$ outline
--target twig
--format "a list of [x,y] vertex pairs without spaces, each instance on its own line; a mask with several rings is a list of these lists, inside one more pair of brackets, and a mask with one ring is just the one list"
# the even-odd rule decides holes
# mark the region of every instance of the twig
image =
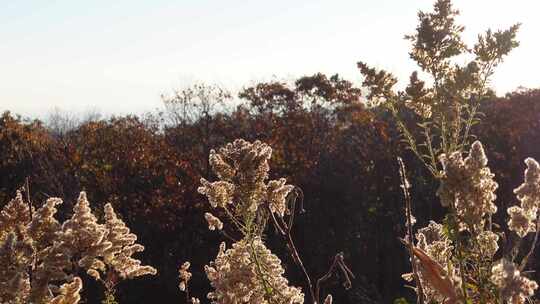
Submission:
[[282,236],[286,236],[286,233],[284,229],[278,222],[273,212],[271,211],[269,206],[267,204],[268,211],[271,216],[273,222],[276,229]]
[[289,196],[289,200],[291,201],[291,205],[292,205],[289,210],[291,210],[289,220],[289,229],[292,230],[293,225],[295,216],[296,204],[297,197],[298,198],[300,198],[300,214],[303,214],[305,211],[303,207],[303,203],[304,197],[302,190],[299,187],[295,187],[294,191],[295,195],[293,198],[293,196]]
[[30,178],[26,177],[25,182],[25,191],[27,195],[27,200],[29,207],[29,211],[30,221],[34,220],[33,219],[33,216],[32,203],[30,198],[30,194],[29,179]]
[[281,226],[284,227],[285,237],[287,241],[289,252],[291,256],[295,262],[301,269],[304,275],[306,281],[308,285],[312,299],[313,299],[314,303],[318,303],[318,298],[316,298],[311,279],[307,271],[299,254],[292,238],[291,231],[287,224],[282,217],[277,217],[281,222]]
[[346,265],[343,260],[343,253],[339,253],[334,257],[334,261],[329,270],[324,276],[317,280],[316,289],[314,289],[312,281],[306,269],[295,245],[292,235],[292,229],[294,222],[294,216],[296,209],[296,201],[300,196],[300,213],[304,213],[303,202],[304,194],[299,188],[295,188],[294,195],[287,198],[290,202],[288,223],[282,216],[276,217],[267,204],[267,207],[275,227],[279,232],[287,241],[287,246],[290,254],[295,263],[299,266],[302,271],[308,286],[309,291],[314,304],[318,304],[320,297],[320,287],[321,283],[328,279],[338,266],[345,278],[344,286],[347,290],[352,286],[351,277],[356,278],[352,272]]
[[523,271],[527,264],[528,260],[533,253],[535,249],[539,237],[540,229],[540,213],[537,217],[536,222],[537,222],[536,229],[535,237],[534,238],[530,248],[526,256],[522,259],[519,269],[521,271]]
[[351,270],[345,265],[343,257],[343,253],[337,253],[334,258],[333,262],[326,274],[317,280],[315,294],[317,299],[321,298],[320,297],[320,288],[322,283],[330,278],[333,272],[335,272],[337,267],[342,271],[345,280],[344,285],[345,289],[349,289],[352,287],[352,283],[350,279],[352,276],[353,280],[355,277]]
[[299,195],[303,200],[303,195],[301,191],[295,191],[295,196],[288,199],[291,201],[292,206],[290,209],[289,226],[282,216],[276,217],[270,209],[269,204],[267,207],[275,227],[286,240],[290,255],[294,261],[300,268],[308,285],[309,291],[314,303],[318,303],[318,298],[315,297],[315,293],[311,279],[305,267],[292,238],[292,228],[294,216],[296,209],[296,204],[295,202]]
[[403,160],[399,157],[397,157],[401,182],[401,186],[403,191],[405,202],[407,232],[408,246],[411,262],[415,284],[417,287],[417,303],[421,304],[424,303],[424,296],[423,289],[418,273],[418,269],[416,261],[414,256],[413,249],[414,243],[412,225],[412,211],[410,193],[409,195],[408,189],[410,186],[406,176],[406,171],[405,166]]
[[[25,190],[27,197],[27,201],[29,210],[29,214],[30,222],[34,221],[33,220],[33,208],[30,196],[29,177],[26,177],[25,182]],[[33,252],[32,257],[32,263],[29,267],[29,272],[28,270],[29,278],[29,282],[30,286],[32,285],[33,277],[33,270],[36,264],[36,258],[37,260],[36,254],[37,253]]]

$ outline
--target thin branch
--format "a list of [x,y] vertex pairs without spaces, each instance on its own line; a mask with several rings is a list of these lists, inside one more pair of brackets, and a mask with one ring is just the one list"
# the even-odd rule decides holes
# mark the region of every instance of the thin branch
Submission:
[[281,226],[284,226],[285,236],[289,250],[291,256],[295,262],[301,269],[309,288],[311,296],[314,302],[314,303],[318,303],[318,298],[316,298],[311,279],[305,267],[296,247],[292,238],[291,231],[287,224],[282,217],[276,218],[281,222]]
[[405,202],[407,233],[408,246],[409,251],[415,284],[417,287],[417,303],[421,304],[424,303],[424,294],[423,289],[418,273],[418,266],[415,259],[413,251],[414,241],[413,237],[412,220],[412,210],[410,194],[408,190],[410,185],[407,179],[405,166],[403,161],[400,157],[396,157],[399,165],[399,170],[401,181],[401,185],[404,196]]
[[282,216],[275,216],[268,204],[267,207],[275,227],[279,232],[287,241],[287,245],[290,255],[294,261],[301,269],[308,286],[309,291],[314,304],[319,303],[320,295],[320,287],[321,283],[328,279],[338,266],[345,278],[344,286],[347,290],[352,286],[351,277],[356,278],[352,272],[346,265],[343,260],[343,253],[339,253],[334,257],[334,261],[327,274],[317,281],[316,289],[314,289],[312,281],[306,269],[295,245],[292,235],[292,228],[294,221],[294,215],[296,211],[296,200],[300,197],[300,213],[304,213],[303,202],[304,194],[299,188],[295,188],[294,194],[289,197],[290,202],[288,223]]
[[268,204],[267,207],[269,214],[270,214],[273,221],[274,226],[279,233],[283,236],[286,236],[286,233],[284,229],[278,222],[274,214],[271,210]]
[[[291,206],[289,210],[290,214],[289,221],[289,225],[282,216],[276,217],[270,209],[269,205],[267,204],[268,211],[273,222],[274,226],[279,232],[287,241],[287,246],[290,255],[294,262],[299,266],[302,271],[309,290],[314,303],[318,303],[318,298],[315,297],[315,293],[312,281],[306,269],[295,245],[294,241],[292,237],[292,227],[293,221],[292,219],[296,210],[296,200],[299,196],[303,199],[303,193],[296,188],[295,195],[290,197],[289,199],[291,202]],[[301,206],[301,212],[303,212],[303,206]]]
[[27,200],[29,208],[29,212],[30,220],[31,222],[33,219],[33,212],[32,203],[30,198],[30,194],[29,179],[30,178],[26,177],[25,182],[25,191],[27,195]]
[[[27,201],[29,210],[29,214],[30,222],[34,221],[33,220],[33,208],[30,194],[29,177],[26,177],[25,182],[25,190],[27,197]],[[33,252],[32,257],[32,263],[29,267],[29,272],[28,270],[29,278],[29,282],[30,286],[32,285],[33,277],[33,270],[35,267],[37,261],[36,252]]]
[[344,276],[345,281],[343,285],[346,289],[350,289],[352,285],[350,278],[352,277],[354,279],[355,277],[351,270],[345,265],[343,257],[343,253],[337,253],[334,258],[333,262],[326,274],[317,280],[315,294],[317,299],[320,299],[320,294],[321,284],[326,281],[331,277],[332,273],[336,272],[337,268],[341,270]]
[[540,231],[540,213],[537,217],[536,222],[537,222],[536,229],[535,237],[534,238],[530,248],[527,254],[523,259],[521,262],[519,269],[521,271],[523,271],[527,265],[527,263],[530,257],[534,252],[539,237]]
[[294,192],[295,197],[291,196],[291,202],[292,206],[290,207],[291,213],[289,219],[289,229],[292,230],[293,225],[295,216],[296,204],[297,199],[300,198],[300,202],[299,210],[300,214],[306,213],[305,212],[305,210],[303,206],[304,196],[303,192],[299,187],[295,187]]

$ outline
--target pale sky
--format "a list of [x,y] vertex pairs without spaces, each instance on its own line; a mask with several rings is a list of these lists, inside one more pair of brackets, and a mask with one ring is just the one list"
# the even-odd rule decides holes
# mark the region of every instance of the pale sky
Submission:
[[[56,107],[75,112],[97,109],[105,113],[140,113],[161,106],[160,95],[197,81],[219,83],[234,90],[254,82],[273,78],[288,79],[317,72],[337,73],[357,83],[362,79],[355,65],[359,59],[392,72],[405,82],[416,67],[408,56],[409,43],[403,40],[403,35],[415,31],[417,10],[431,10],[432,0],[274,0],[270,1],[240,0],[155,0],[151,1],[123,0],[20,0],[16,1],[0,0],[0,111],[7,110],[25,115],[40,116]],[[540,17],[540,0],[455,0],[454,5],[463,12],[458,21],[466,26],[465,40],[472,43],[478,34],[488,28],[501,29],[520,21],[523,25],[518,35],[521,45],[497,70],[492,85],[498,93],[503,94],[520,86],[540,88]]]

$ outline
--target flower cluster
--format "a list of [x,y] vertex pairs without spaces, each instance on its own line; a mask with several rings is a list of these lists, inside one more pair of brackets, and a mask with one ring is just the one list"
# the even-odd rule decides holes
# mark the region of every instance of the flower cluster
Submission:
[[442,265],[446,265],[452,256],[452,251],[453,247],[450,240],[448,238],[443,232],[443,225],[437,223],[431,220],[427,227],[419,229],[416,234],[417,244],[418,248],[422,249],[427,254],[437,262]]
[[500,294],[503,299],[509,303],[516,304],[520,304],[525,303],[527,297],[534,295],[534,292],[538,287],[537,283],[522,276],[521,276],[520,272],[512,262],[502,259],[495,264],[492,268],[491,280],[499,289]]
[[[219,180],[211,182],[201,178],[201,186],[197,191],[206,196],[212,208],[220,208],[222,212],[235,227],[242,237],[239,241],[234,241],[232,248],[226,249],[226,244],[222,242],[216,259],[204,268],[213,289],[207,296],[213,303],[226,304],[254,303],[258,304],[275,303],[292,304],[304,302],[304,295],[300,288],[289,286],[287,279],[283,276],[284,272],[280,259],[266,247],[261,237],[270,216],[282,218],[289,213],[288,196],[295,187],[286,184],[285,178],[268,181],[269,171],[269,161],[272,151],[268,145],[258,141],[251,143],[240,138],[216,151],[211,150],[209,160],[214,173]],[[185,291],[188,299],[187,284],[192,275],[188,271],[189,263],[184,263],[179,270],[180,290]],[[204,216],[210,230],[223,230],[224,223],[212,213],[207,212]],[[199,300],[192,297],[191,304],[197,304]],[[324,302],[331,303],[331,297]],[[229,236],[224,230],[223,235]]]
[[202,186],[198,190],[200,194],[206,195],[209,201],[210,205],[214,208],[220,207],[223,208],[227,208],[227,204],[228,205],[232,203],[235,187],[234,185],[228,182],[224,181],[219,181],[211,183],[202,178],[201,181]]
[[134,233],[131,233],[129,229],[122,220],[118,218],[111,204],[106,204],[104,207],[105,219],[105,227],[108,232],[106,239],[112,245],[103,253],[104,262],[111,267],[117,272],[122,279],[130,279],[148,274],[153,275],[157,273],[156,269],[150,266],[142,266],[141,261],[132,257],[133,254],[144,251],[144,246],[136,243],[137,237]]
[[219,153],[213,150],[210,153],[209,161],[215,174],[221,180],[217,182],[209,183],[204,179],[200,180],[203,186],[199,188],[199,192],[207,196],[212,206],[224,207],[229,203],[234,200],[234,210],[236,215],[242,216],[246,213],[254,213],[263,201],[266,193],[266,188],[265,181],[268,177],[269,166],[268,161],[270,158],[272,150],[269,146],[258,141],[252,143],[239,139],[219,149]]
[[213,303],[226,304],[249,303],[255,304],[282,303],[286,304],[303,303],[305,297],[299,288],[289,286],[287,280],[283,276],[284,270],[278,257],[273,254],[266,247],[259,237],[249,240],[245,239],[233,244],[231,249],[225,249],[225,243],[221,244],[219,252],[215,260],[210,265],[205,267],[205,271],[214,291],[209,293],[208,297]]
[[57,211],[56,206],[63,202],[57,198],[48,199],[38,210],[30,209],[28,203],[24,201],[19,191],[16,197],[3,208],[0,214],[0,303],[40,303],[73,304],[78,303],[80,299],[79,292],[82,287],[82,281],[77,277],[73,277],[81,270],[86,271],[89,275],[101,280],[100,272],[113,271],[123,278],[131,278],[147,274],[155,274],[156,270],[149,266],[141,266],[140,261],[131,257],[136,252],[142,251],[144,247],[135,243],[136,237],[116,215],[111,205],[105,205],[105,224],[99,224],[91,210],[85,192],[81,193],[73,209],[73,215],[62,224],[56,220],[55,215]]
[[179,289],[182,291],[186,291],[189,282],[192,276],[192,275],[189,271],[189,269],[191,265],[189,261],[185,261],[187,262],[184,262],[179,270],[179,280],[180,278]]
[[97,219],[90,208],[85,192],[81,192],[76,204],[73,208],[73,213],[72,217],[63,223],[61,229],[58,233],[58,247],[69,256],[77,256],[84,257],[77,261],[77,266],[87,271],[87,273],[97,279],[100,277],[99,271],[105,271],[106,265],[100,258],[113,244],[107,240],[108,229],[103,225],[99,224]]
[[510,218],[508,222],[508,226],[510,230],[514,231],[519,236],[522,238],[530,232],[534,232],[536,229],[534,222],[535,218],[531,212],[522,208],[518,206],[512,206],[507,209],[507,213],[509,214]]
[[209,230],[222,230],[223,228],[223,224],[220,219],[214,216],[213,214],[206,212],[204,215],[205,218],[208,224]]
[[[220,180],[211,183],[205,179],[201,179],[201,186],[198,190],[201,194],[206,195],[212,207],[224,209],[233,223],[249,226],[254,222],[264,223],[268,214],[267,210],[280,216],[284,216],[287,210],[287,196],[295,188],[291,185],[287,185],[284,178],[268,181],[269,167],[268,162],[271,156],[272,150],[268,145],[258,141],[251,143],[241,139],[238,139],[220,148],[218,153],[214,149],[210,153],[209,161],[215,174]],[[205,216],[211,230],[218,229],[222,225],[220,220],[214,216],[206,214]],[[260,233],[264,227],[256,227]],[[241,231],[245,234],[249,231]]]
[[440,158],[443,168],[440,186],[437,192],[443,206],[453,208],[458,218],[461,230],[478,231],[483,229],[486,215],[492,215],[498,210],[494,203],[496,198],[495,191],[499,185],[493,179],[494,175],[487,166],[488,161],[481,143],[477,141],[472,144],[468,155],[464,160],[460,151],[448,155],[442,154]]
[[26,272],[26,266],[30,263],[32,250],[30,244],[19,238],[13,233],[9,233],[0,248],[0,303],[23,303],[28,298],[28,294],[30,290],[30,284],[28,275]]
[[536,231],[536,222],[538,208],[540,207],[540,165],[533,158],[527,158],[525,161],[527,168],[524,174],[524,183],[514,190],[514,192],[521,204],[521,206],[511,206],[507,211],[510,216],[510,219],[508,223],[509,229],[516,232],[522,238],[530,232]]
[[499,248],[498,244],[499,236],[495,233],[489,230],[485,230],[480,233],[476,236],[477,250],[477,254],[483,259],[491,260]]
[[79,277],[75,277],[71,283],[67,283],[63,284],[60,288],[60,294],[51,300],[50,304],[74,304],[79,303],[81,297],[79,293],[82,288],[82,281]]
[[291,185],[286,185],[286,179],[282,178],[278,180],[273,180],[268,183],[267,188],[267,199],[270,205],[270,211],[276,213],[281,216],[284,216],[287,208],[286,200],[287,196],[295,187]]

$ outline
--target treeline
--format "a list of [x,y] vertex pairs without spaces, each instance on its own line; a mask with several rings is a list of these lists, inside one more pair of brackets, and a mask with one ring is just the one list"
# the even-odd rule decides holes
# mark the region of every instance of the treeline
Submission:
[[[271,178],[283,176],[303,190],[305,213],[297,218],[294,235],[308,271],[315,277],[323,276],[336,252],[341,250],[356,276],[352,289],[343,292],[336,277],[328,287],[337,303],[388,303],[399,297],[412,298],[414,294],[406,289],[400,275],[408,270],[408,256],[396,237],[404,234],[403,202],[395,155],[404,157],[412,185],[413,211],[421,227],[431,218],[438,220],[443,213],[435,195],[437,186],[414,157],[405,150],[393,121],[383,109],[365,107],[362,89],[339,77],[318,74],[298,79],[294,84],[275,82],[260,83],[242,90],[238,97],[243,101],[238,105],[227,90],[214,86],[199,84],[165,97],[163,111],[144,115],[91,119],[77,123],[58,116],[46,122],[24,119],[5,111],[0,119],[0,206],[4,205],[28,179],[33,202],[56,196],[66,199],[59,218],[65,218],[80,191],[86,191],[96,211],[109,201],[146,248],[141,257],[142,262],[158,268],[158,275],[120,284],[117,291],[119,303],[182,303],[182,294],[178,291],[177,268],[186,259],[191,260],[194,274],[190,292],[203,299],[209,288],[202,267],[215,257],[219,236],[208,233],[203,214],[210,208],[205,198],[196,192],[201,177],[213,180],[208,161],[209,151],[237,138],[264,141],[272,147]],[[500,210],[515,203],[512,190],[521,183],[524,157],[540,158],[540,90],[525,90],[483,102],[480,110],[484,113],[482,122],[474,127],[474,133],[485,145],[491,167],[499,184]],[[98,284],[84,284],[87,303],[98,303],[103,291]],[[295,285],[304,286],[301,274],[292,260],[284,258],[287,272]],[[283,257],[286,250],[275,231],[267,231],[266,236],[274,252]],[[408,122],[412,127],[416,123],[414,114],[410,113]],[[499,210],[500,222],[504,222],[507,215]]]

